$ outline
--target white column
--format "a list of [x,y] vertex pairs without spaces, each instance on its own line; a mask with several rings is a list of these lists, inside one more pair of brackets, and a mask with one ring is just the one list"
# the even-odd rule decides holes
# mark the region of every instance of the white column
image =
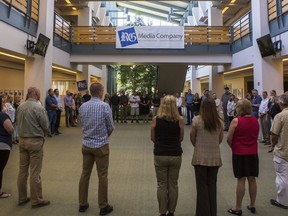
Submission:
[[92,9],[89,8],[91,7],[86,7],[79,9],[78,14],[78,25],[81,26],[91,26],[92,22]]
[[268,91],[274,88],[277,92],[279,94],[283,93],[284,86],[283,65],[283,61],[276,59],[272,56],[264,58],[261,57],[256,40],[256,39],[269,33],[267,1],[258,0],[252,0],[252,14],[253,38],[254,60],[254,86],[260,93],[265,90]]
[[[223,74],[219,74],[218,71],[218,66],[209,66],[211,67],[209,77],[209,90],[216,93],[218,97],[223,93],[224,82],[224,78]],[[208,26],[223,26],[223,17],[222,12],[221,10],[216,8],[217,7],[209,7],[208,10]]]
[[192,77],[191,82],[191,89],[193,93],[199,93],[201,96],[201,86],[200,79],[197,79],[197,75],[195,66],[192,66],[191,77]]
[[211,70],[209,76],[209,90],[210,90],[214,93],[219,97],[222,95],[224,87],[224,77],[223,73],[218,73],[218,66],[211,66]]
[[223,15],[221,10],[215,7],[209,7],[208,10],[208,26],[222,26],[223,24]]
[[102,76],[100,82],[104,87],[104,96],[107,92],[107,67],[106,65],[102,65]]
[[40,89],[41,97],[41,101],[44,102],[48,90],[52,85],[52,67],[53,45],[53,37],[54,5],[54,1],[43,0],[39,6],[39,13],[38,36],[40,32],[47,37],[50,38],[50,42],[45,57],[40,56],[35,54],[33,58],[27,58],[25,62],[25,68],[24,85],[26,92],[29,87],[34,86]]

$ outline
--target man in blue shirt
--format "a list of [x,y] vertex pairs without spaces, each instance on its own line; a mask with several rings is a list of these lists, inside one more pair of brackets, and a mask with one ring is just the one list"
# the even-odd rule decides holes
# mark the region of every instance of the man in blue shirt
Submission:
[[58,106],[57,101],[53,95],[54,95],[54,93],[53,89],[49,89],[48,92],[48,96],[46,97],[45,104],[45,108],[47,112],[49,121],[49,130],[48,137],[53,137],[51,136],[55,135],[55,130],[57,115],[56,111],[58,108]]
[[253,89],[252,92],[253,97],[252,102],[252,115],[256,117],[258,120],[259,114],[258,116],[259,109],[262,99],[260,95],[259,96],[258,91],[257,89]]
[[88,197],[89,181],[93,166],[96,161],[96,164],[99,182],[98,187],[98,203],[100,210],[100,215],[106,215],[113,211],[113,207],[108,204],[108,176],[109,154],[109,137],[114,130],[114,126],[111,109],[109,105],[101,100],[103,96],[104,90],[103,86],[99,83],[93,83],[90,87],[90,91],[92,99],[82,105],[79,109],[79,116],[81,124],[83,137],[82,142],[83,167],[79,185],[79,212],[85,212],[89,208]]
[[194,94],[192,94],[191,89],[189,89],[187,94],[186,94],[185,98],[187,113],[187,124],[185,125],[191,125],[191,123],[193,116],[193,109],[192,105],[194,98]]
[[56,118],[55,133],[55,135],[58,135],[62,133],[60,132],[59,131],[61,117],[61,113],[63,109],[61,97],[59,94],[59,90],[58,89],[54,89],[54,96],[57,102],[58,108],[56,111],[56,116],[57,114]]

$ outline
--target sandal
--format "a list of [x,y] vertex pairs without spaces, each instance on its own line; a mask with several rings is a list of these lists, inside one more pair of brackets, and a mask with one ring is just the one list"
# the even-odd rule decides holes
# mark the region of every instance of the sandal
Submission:
[[256,212],[256,208],[254,207],[250,207],[248,204],[247,208],[251,213],[255,214]]
[[232,208],[227,210],[228,213],[240,216],[242,215],[242,210],[233,210]]
[[12,195],[5,192],[2,192],[0,195],[0,199],[2,199],[7,198],[11,196]]

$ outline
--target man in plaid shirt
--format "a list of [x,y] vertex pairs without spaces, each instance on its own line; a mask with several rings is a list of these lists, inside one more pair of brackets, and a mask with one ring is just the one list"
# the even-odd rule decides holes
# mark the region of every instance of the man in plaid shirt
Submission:
[[100,215],[106,215],[113,211],[113,207],[108,204],[108,176],[109,154],[109,141],[108,139],[114,129],[112,114],[109,105],[101,100],[103,96],[104,90],[103,86],[99,83],[93,83],[90,87],[90,92],[92,97],[91,100],[83,104],[79,109],[79,116],[83,134],[82,145],[83,165],[82,172],[79,184],[79,212],[85,212],[89,208],[88,197],[89,182],[92,169],[95,162],[96,164],[99,181],[98,190],[98,203],[100,210]]

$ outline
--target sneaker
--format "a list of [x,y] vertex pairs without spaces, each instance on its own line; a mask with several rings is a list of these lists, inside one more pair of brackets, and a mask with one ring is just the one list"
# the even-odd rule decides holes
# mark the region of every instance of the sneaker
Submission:
[[107,205],[107,206],[103,208],[100,208],[100,215],[106,215],[112,212],[113,211],[113,207],[108,204]]
[[32,204],[32,208],[38,208],[43,207],[49,205],[50,205],[50,201],[47,200],[43,200],[43,201],[37,204],[33,205]]
[[89,204],[85,205],[79,205],[79,212],[84,212],[89,208]]

